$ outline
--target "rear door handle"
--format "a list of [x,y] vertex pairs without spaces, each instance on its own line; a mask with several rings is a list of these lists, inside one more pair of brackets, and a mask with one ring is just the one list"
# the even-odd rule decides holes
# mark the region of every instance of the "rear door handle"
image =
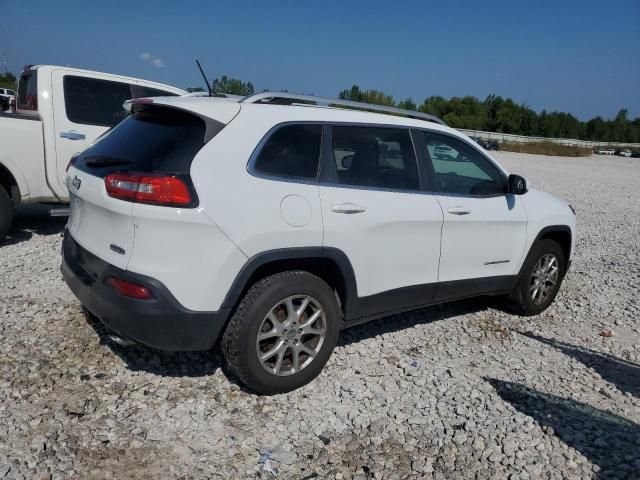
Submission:
[[331,209],[334,213],[351,214],[361,213],[366,211],[366,207],[362,206],[352,203],[345,203],[341,204],[331,205]]
[[471,213],[471,210],[465,207],[459,206],[454,206],[456,207],[451,207],[447,210],[449,214],[456,215],[467,215]]
[[60,132],[60,137],[63,138],[71,140],[83,140],[87,137],[83,133],[71,130],[71,131],[64,132]]

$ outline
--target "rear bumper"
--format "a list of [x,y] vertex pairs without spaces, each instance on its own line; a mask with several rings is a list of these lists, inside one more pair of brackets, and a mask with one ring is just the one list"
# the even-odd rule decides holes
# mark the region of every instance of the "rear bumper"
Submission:
[[[230,312],[230,308],[223,308],[216,312],[197,312],[184,308],[161,282],[150,277],[126,271],[109,264],[86,250],[74,240],[69,232],[65,231],[62,252],[61,271],[66,282],[85,308],[112,330],[122,336],[161,350],[180,351],[207,350],[213,347],[225,324]],[[153,298],[146,300],[136,299],[124,296],[104,282],[112,276],[145,286],[153,292]]]

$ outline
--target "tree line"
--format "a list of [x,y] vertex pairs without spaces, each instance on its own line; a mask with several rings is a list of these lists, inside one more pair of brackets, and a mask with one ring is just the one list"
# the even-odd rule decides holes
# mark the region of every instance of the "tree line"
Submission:
[[518,104],[512,100],[490,94],[484,101],[472,96],[445,98],[441,96],[432,96],[425,99],[419,106],[410,98],[397,102],[389,95],[377,90],[364,90],[355,85],[340,92],[339,97],[344,99],[391,106],[427,113],[440,117],[449,125],[456,128],[532,136],[632,143],[640,143],[640,117],[630,120],[626,109],[621,109],[613,120],[605,120],[600,115],[584,122],[569,113],[542,110],[539,114],[525,104]]

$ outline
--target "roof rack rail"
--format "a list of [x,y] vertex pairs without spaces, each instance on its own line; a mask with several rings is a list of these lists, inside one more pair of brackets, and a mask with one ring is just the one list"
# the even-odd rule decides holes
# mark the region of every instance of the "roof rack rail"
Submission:
[[381,113],[401,115],[407,117],[415,119],[424,120],[447,126],[445,122],[436,116],[425,113],[394,107],[366,103],[347,100],[322,97],[317,97],[312,95],[294,94],[286,92],[262,92],[242,98],[241,103],[291,105],[300,102],[311,102],[316,105],[323,105],[373,111]]

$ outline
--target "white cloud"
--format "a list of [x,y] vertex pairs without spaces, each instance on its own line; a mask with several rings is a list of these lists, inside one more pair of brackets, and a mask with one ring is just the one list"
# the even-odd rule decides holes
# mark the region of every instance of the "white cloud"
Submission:
[[163,68],[166,66],[165,65],[161,58],[155,56],[148,52],[144,52],[146,53],[141,53],[139,56],[140,59],[146,62],[150,62],[157,68]]

